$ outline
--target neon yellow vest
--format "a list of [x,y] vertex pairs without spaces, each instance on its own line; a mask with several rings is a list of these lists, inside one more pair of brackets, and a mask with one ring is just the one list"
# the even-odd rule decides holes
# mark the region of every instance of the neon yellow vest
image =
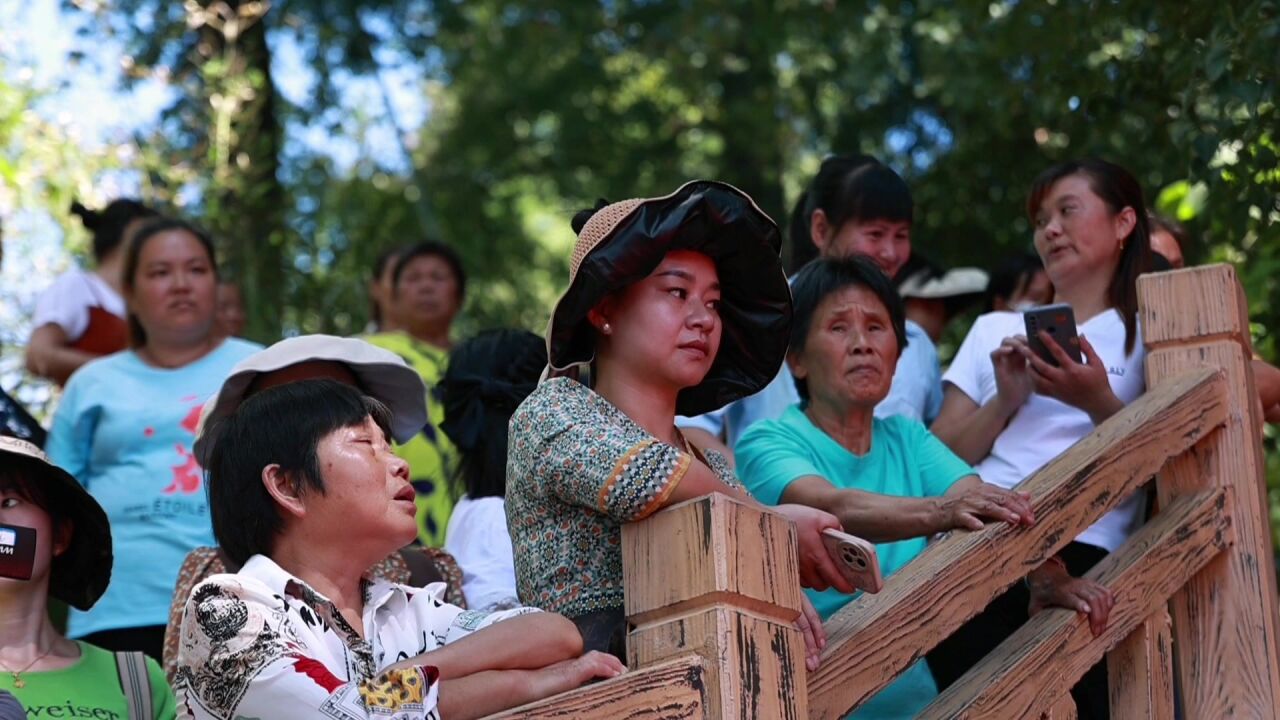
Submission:
[[417,493],[417,518],[419,529],[418,542],[431,547],[443,547],[449,517],[455,501],[449,488],[449,481],[457,462],[456,450],[440,428],[444,415],[443,405],[437,395],[437,386],[447,369],[448,353],[399,331],[369,335],[363,338],[372,344],[396,353],[418,372],[427,388],[426,399],[429,423],[408,442],[396,445],[395,452],[409,463],[411,477]]

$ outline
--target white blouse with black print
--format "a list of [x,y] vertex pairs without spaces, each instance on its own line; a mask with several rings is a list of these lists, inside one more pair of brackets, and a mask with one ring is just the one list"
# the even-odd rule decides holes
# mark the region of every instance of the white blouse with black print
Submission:
[[382,581],[365,582],[363,620],[366,638],[360,637],[331,602],[263,555],[253,556],[237,574],[214,575],[195,587],[187,602],[181,626],[177,672],[174,679],[180,717],[207,720],[246,718],[437,720],[438,672],[433,666],[384,671],[380,669],[445,645],[501,620],[537,611],[529,607],[488,614],[464,610],[443,601],[446,585],[437,582],[421,589]]

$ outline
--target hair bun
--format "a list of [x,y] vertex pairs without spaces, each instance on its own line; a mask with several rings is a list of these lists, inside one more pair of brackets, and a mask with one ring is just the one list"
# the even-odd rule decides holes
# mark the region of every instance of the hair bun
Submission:
[[602,198],[598,198],[594,207],[578,211],[573,217],[571,221],[571,226],[575,234],[581,233],[582,229],[594,214],[611,203],[606,199]]
[[98,211],[90,210],[78,201],[73,201],[70,208],[71,213],[81,218],[82,223],[87,230],[94,231],[100,223],[101,215]]

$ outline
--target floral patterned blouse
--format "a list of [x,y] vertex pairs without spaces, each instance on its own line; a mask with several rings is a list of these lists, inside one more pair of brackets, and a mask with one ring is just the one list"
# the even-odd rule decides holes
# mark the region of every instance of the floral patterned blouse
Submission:
[[431,665],[384,671],[379,669],[438,648],[501,620],[536,611],[527,607],[491,614],[466,611],[444,602],[445,583],[435,583],[419,589],[378,580],[366,583],[362,619],[367,637],[361,638],[331,602],[263,555],[252,556],[239,573],[213,576],[196,586],[186,604],[181,628],[177,670],[174,680],[180,717],[201,720],[229,720],[239,718],[437,720],[438,672]]
[[[612,404],[580,382],[566,377],[544,381],[516,410],[510,423],[507,475],[506,511],[513,544],[518,591],[521,602],[573,618],[597,611],[619,608],[623,605],[621,525],[644,518],[663,506],[696,457],[655,438]],[[740,486],[724,458],[716,452],[698,456],[729,486]]]

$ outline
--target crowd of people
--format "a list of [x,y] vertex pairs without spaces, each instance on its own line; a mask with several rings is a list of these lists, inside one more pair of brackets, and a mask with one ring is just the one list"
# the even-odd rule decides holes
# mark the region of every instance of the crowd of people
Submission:
[[[777,511],[795,523],[804,609],[794,621],[805,639],[807,669],[816,670],[825,641],[822,624],[857,594],[822,545],[822,531],[837,528],[873,541],[882,573],[891,577],[939,537],[997,522],[1025,528],[1037,520],[1018,484],[1145,391],[1136,285],[1139,274],[1184,264],[1182,228],[1149,215],[1140,185],[1125,168],[1094,158],[1053,165],[1029,185],[1032,249],[989,268],[939,268],[913,249],[911,189],[893,169],[869,156],[825,160],[789,217],[790,242],[814,257],[789,278],[780,263],[781,230],[745,193],[725,183],[695,180],[662,197],[600,203],[576,215],[568,280],[542,336],[520,329],[493,329],[455,343],[453,323],[466,301],[467,275],[456,251],[438,241],[388,249],[371,269],[371,328],[359,338],[304,335],[263,346],[241,339],[246,314],[240,289],[220,275],[213,242],[200,228],[129,199],[98,210],[72,207],[93,236],[94,268],[59,277],[38,302],[26,364],[64,388],[47,436],[6,397],[0,444],[0,527],[35,530],[31,576],[0,578],[0,718],[31,716],[125,718],[466,718],[482,716],[626,672],[622,527],[674,503],[716,492]],[[854,713],[859,719],[912,717],[1034,614],[1051,607],[1077,612],[1100,634],[1114,602],[1110,590],[1082,577],[1144,522],[1148,504],[1140,491],[1088,529]],[[1025,337],[1022,311],[1067,302],[1076,313],[1081,354],[1073,358],[1050,337]],[[1072,689],[1081,718],[1108,718],[1105,660]],[[1259,399],[1268,418],[1280,415],[1280,373],[1257,359]],[[948,327],[981,307],[945,370],[936,350]],[[1048,345],[1052,362],[1033,351],[1037,339]],[[50,614],[60,603],[70,608],[64,623]]]

